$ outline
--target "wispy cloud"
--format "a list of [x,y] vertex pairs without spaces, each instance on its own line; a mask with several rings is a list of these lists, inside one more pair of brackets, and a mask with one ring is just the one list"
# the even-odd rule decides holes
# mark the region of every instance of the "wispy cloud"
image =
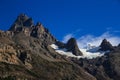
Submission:
[[64,36],[63,40],[61,41],[65,43],[71,38],[75,36],[72,34],[66,34],[68,35]]
[[[96,45],[94,46],[99,46],[101,44],[102,40],[106,38],[109,42],[110,40],[110,42],[113,46],[117,46],[120,42],[120,37],[118,36],[116,36],[112,34],[109,33],[111,32],[107,32],[103,33],[103,34],[99,36],[89,35],[90,34],[82,36],[78,38],[77,39],[78,44],[79,48],[83,48],[87,46],[89,44]],[[63,42],[67,42],[69,38],[70,39],[71,37],[75,37],[74,36],[73,34],[69,34],[65,36],[63,40]]]
[[78,29],[64,36],[62,42],[66,43],[69,39],[76,36],[82,29]]

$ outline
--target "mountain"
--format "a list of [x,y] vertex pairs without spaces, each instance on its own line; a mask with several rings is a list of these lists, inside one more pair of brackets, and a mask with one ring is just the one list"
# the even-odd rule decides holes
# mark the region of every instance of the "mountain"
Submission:
[[104,51],[111,50],[109,51],[114,50],[114,48],[110,42],[105,39],[104,39],[101,44],[100,47],[102,48],[100,50]]
[[82,55],[82,53],[79,49],[75,38],[70,38],[72,39],[69,39],[66,45],[66,47],[68,51],[72,51],[73,54],[77,56]]
[[[0,80],[119,80],[120,76],[120,65],[119,67],[120,61],[120,47],[118,46],[115,47],[110,44],[106,39],[104,39],[100,46],[100,49],[93,52],[90,50],[83,49],[79,49],[76,39],[74,38],[69,39],[67,43],[62,43],[64,42],[59,41],[51,34],[47,28],[46,28],[39,22],[35,25],[33,19],[24,14],[20,14],[12,25],[8,31],[0,31]],[[103,55],[94,57],[97,54]],[[91,56],[94,56],[91,58],[87,58]],[[106,53],[107,49],[108,50],[110,51]],[[104,54],[100,53],[104,51]],[[84,56],[87,54],[88,57]]]

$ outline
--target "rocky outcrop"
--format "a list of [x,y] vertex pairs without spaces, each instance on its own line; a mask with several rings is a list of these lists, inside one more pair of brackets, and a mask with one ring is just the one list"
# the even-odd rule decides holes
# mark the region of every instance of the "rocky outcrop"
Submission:
[[35,22],[31,19],[33,18],[29,18],[27,15],[23,14],[20,14],[17,18],[15,22],[13,24],[9,30],[11,32],[13,32],[12,36],[15,35],[19,34],[20,33],[25,35],[26,36],[37,38],[41,41],[39,42],[41,42],[45,45],[49,45],[56,42],[56,40],[53,36],[52,34],[51,36],[51,34],[47,28],[45,28],[39,21],[35,26],[33,22]]
[[70,38],[72,39],[69,39],[66,45],[66,47],[67,51],[71,51],[74,55],[79,56],[83,55],[82,54],[82,53],[79,49],[75,38]]
[[30,63],[32,60],[31,56],[29,51],[20,52],[22,51],[20,51],[18,55],[17,55],[19,59],[23,62],[28,69],[32,69],[32,65]]
[[19,62],[19,61],[16,55],[17,55],[16,50],[11,46],[6,44],[0,43],[0,62],[5,62],[11,64],[17,64],[18,66]]
[[109,51],[114,50],[114,48],[110,42],[105,39],[104,39],[101,44],[100,47],[102,48],[99,50],[104,51],[106,51],[111,50]]
[[59,48],[66,48],[66,44],[62,42],[58,41],[54,44],[58,45]]
[[43,25],[39,22],[35,25],[37,26],[33,26],[31,29],[30,36],[40,39],[43,43],[44,41],[44,44],[48,45],[49,43],[49,45],[56,42],[56,39],[52,36],[47,28],[43,27]]
[[10,28],[9,31],[12,31],[17,32],[22,31],[24,26],[29,27],[33,25],[33,20],[26,15],[24,14],[20,14],[17,18],[13,24]]

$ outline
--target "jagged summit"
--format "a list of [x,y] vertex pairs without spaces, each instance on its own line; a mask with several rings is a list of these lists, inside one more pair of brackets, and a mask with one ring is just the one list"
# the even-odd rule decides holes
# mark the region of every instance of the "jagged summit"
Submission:
[[27,14],[22,13],[17,17],[16,21],[22,21],[23,22],[27,20],[28,19],[30,18],[26,15]]
[[75,38],[70,38],[67,43],[66,46],[66,47],[68,51],[72,51],[74,55],[78,56],[82,55],[82,53],[79,49]]
[[106,40],[108,39],[103,39],[103,40],[100,46],[102,48],[100,50],[104,51],[111,50],[109,51],[114,50],[114,48],[110,42],[108,41]]
[[23,14],[20,14],[17,18],[13,24],[10,28],[9,31],[23,31],[21,30],[25,27],[32,27],[34,25],[34,21],[33,21],[31,17],[30,19],[27,15]]
[[33,19],[24,14],[20,14],[17,18],[13,24],[10,28],[9,31],[13,32],[14,34],[15,35],[20,33],[24,34],[20,36],[27,36],[36,38],[40,39],[40,41],[47,45],[47,44],[51,44],[56,42],[56,40],[53,36],[49,31],[47,28],[46,28],[39,22],[36,24],[35,25]]
[[40,26],[43,25],[39,22],[37,22],[36,26]]

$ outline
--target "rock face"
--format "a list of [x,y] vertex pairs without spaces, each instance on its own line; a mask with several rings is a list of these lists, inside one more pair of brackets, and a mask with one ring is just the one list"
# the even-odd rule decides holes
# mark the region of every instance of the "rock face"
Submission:
[[111,50],[109,51],[114,50],[114,48],[110,42],[109,42],[105,39],[104,39],[101,44],[100,47],[102,48],[100,50],[104,51]]
[[55,43],[56,41],[56,40],[49,32],[47,28],[43,27],[43,26],[39,21],[35,26],[34,23],[32,22],[34,22],[31,17],[30,19],[27,15],[23,14],[20,14],[17,18],[15,22],[13,24],[9,30],[10,31],[16,33],[14,34],[20,33],[24,33],[26,36],[38,38],[42,41],[40,42],[45,42],[43,43],[47,45],[48,43],[48,45],[52,43]]
[[70,38],[72,39],[69,39],[66,45],[66,48],[69,52],[70,50],[74,55],[79,56],[83,55],[82,54],[82,53],[79,49],[76,41],[75,38]]
[[12,26],[9,30],[10,31],[22,31],[24,26],[27,27],[29,27],[33,25],[33,21],[31,17],[30,19],[27,15],[23,14],[20,14],[15,21]]
[[59,48],[66,48],[66,44],[62,42],[58,41],[54,44],[58,45]]

